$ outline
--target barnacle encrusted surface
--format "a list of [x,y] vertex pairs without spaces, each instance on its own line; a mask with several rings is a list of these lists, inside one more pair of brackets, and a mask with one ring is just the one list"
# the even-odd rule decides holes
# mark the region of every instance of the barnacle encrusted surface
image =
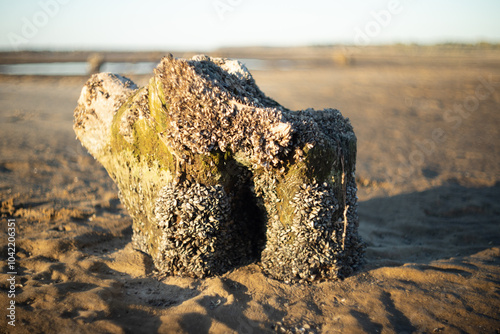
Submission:
[[163,274],[202,277],[221,273],[251,261],[259,261],[264,271],[277,279],[288,281],[346,277],[359,264],[363,249],[358,233],[356,186],[354,179],[356,148],[356,138],[349,122],[336,109],[291,111],[266,96],[257,86],[248,70],[239,61],[198,56],[190,60],[181,60],[168,56],[163,59],[146,87],[140,88],[124,77],[107,73],[93,75],[84,87],[75,112],[74,130],[82,143],[105,168],[118,186],[121,200],[133,218],[133,244],[139,249],[151,255],[157,269]]

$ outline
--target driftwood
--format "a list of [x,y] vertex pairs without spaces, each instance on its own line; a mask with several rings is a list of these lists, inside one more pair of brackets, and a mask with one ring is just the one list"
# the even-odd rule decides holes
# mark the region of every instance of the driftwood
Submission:
[[355,177],[356,138],[349,122],[336,109],[290,111],[264,95],[257,86],[248,70],[238,61],[197,56],[190,60],[175,59],[170,56],[163,59],[146,87],[139,88],[127,78],[107,73],[93,75],[83,88],[75,113],[74,129],[79,140],[106,169],[118,186],[120,199],[133,219],[133,242],[135,247],[151,255],[158,271],[163,274],[202,277],[223,273],[239,265],[258,260],[265,273],[277,279],[288,281],[344,278],[359,264],[363,248],[359,236]]

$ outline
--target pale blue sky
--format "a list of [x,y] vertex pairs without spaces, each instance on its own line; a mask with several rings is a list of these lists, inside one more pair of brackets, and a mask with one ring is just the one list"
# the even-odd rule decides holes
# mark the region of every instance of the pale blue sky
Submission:
[[0,50],[29,49],[74,50],[78,49],[171,50],[210,50],[218,47],[255,45],[272,46],[286,46],[341,43],[350,44],[412,43],[500,41],[500,0],[494,0],[313,0],[190,0],[186,1],[152,0],[133,1],[129,0],[1,0],[0,5]]

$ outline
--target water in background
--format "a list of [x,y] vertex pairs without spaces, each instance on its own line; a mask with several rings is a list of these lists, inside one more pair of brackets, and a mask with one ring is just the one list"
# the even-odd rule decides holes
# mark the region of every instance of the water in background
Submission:
[[[19,75],[38,75],[61,76],[72,76],[70,75],[81,76],[88,75],[89,69],[89,64],[86,62],[57,62],[53,63],[40,63],[18,64],[4,64],[0,65],[0,74]],[[121,74],[134,74],[136,75],[152,73],[154,68],[157,66],[158,62],[139,62],[135,63],[119,62],[104,62],[100,69],[101,72],[109,72]]]
[[[56,62],[52,63],[39,63],[17,64],[0,64],[0,74],[17,75],[37,75],[60,76],[84,76],[89,74],[89,64],[86,62]],[[100,69],[100,72],[108,72],[126,75],[139,75],[152,74],[154,69],[158,64],[158,62],[104,62]],[[290,60],[279,60],[245,59],[239,59],[250,71],[265,70],[272,68],[286,70],[295,66]]]

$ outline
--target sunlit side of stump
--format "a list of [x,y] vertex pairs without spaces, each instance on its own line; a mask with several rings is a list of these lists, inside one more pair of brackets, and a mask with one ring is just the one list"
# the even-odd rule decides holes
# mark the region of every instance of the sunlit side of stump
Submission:
[[356,150],[356,138],[349,122],[335,109],[290,111],[264,95],[256,85],[250,73],[237,61],[197,56],[188,61],[175,59],[171,56],[163,59],[146,87],[139,88],[131,81],[118,75],[103,73],[92,76],[83,89],[75,113],[74,129],[79,140],[106,169],[118,186],[121,200],[133,219],[133,242],[135,247],[151,255],[156,267],[162,274],[201,277],[223,273],[240,265],[259,260],[264,271],[275,278],[287,281],[345,277],[359,264],[363,247],[358,234],[356,187],[354,179]]

